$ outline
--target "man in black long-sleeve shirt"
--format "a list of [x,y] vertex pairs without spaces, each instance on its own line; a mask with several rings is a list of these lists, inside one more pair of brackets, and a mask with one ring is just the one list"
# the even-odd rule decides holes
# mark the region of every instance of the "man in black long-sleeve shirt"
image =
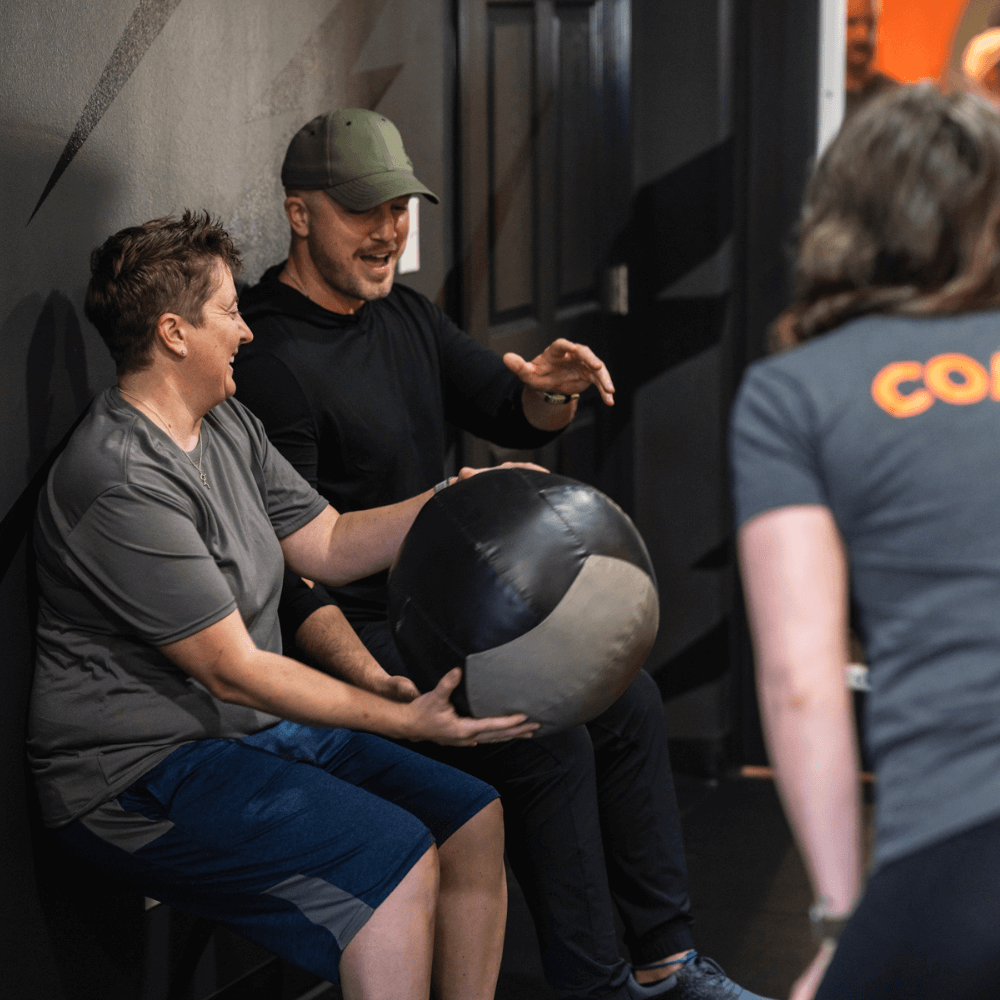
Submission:
[[[418,193],[437,200],[414,176],[395,127],[376,113],[351,109],[320,116],[300,129],[290,145],[282,173],[292,237],[289,259],[269,270],[241,299],[241,309],[256,338],[238,353],[237,396],[262,418],[273,444],[341,511],[398,501],[437,484],[442,486],[446,423],[500,444],[524,449],[541,446],[573,419],[577,394],[593,384],[610,405],[614,388],[604,365],[585,346],[558,339],[531,363],[509,353],[502,360],[460,331],[443,312],[421,295],[392,281],[408,233],[408,196]],[[693,950],[683,851],[657,688],[643,672],[620,700],[592,723],[554,737],[453,751],[422,745],[417,749],[492,783],[500,791],[505,811],[507,855],[534,917],[547,978],[564,996],[595,998],[755,998],[730,982],[710,960],[699,958]],[[416,695],[392,643],[387,621],[384,573],[328,593],[290,579],[284,601],[286,623],[297,645],[315,664],[374,691],[403,699]],[[625,924],[632,967],[618,954],[612,911],[616,903]]]

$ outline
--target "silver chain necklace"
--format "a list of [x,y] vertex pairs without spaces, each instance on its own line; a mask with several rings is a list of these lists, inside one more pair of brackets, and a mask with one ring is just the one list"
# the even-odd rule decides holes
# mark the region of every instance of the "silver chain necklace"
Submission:
[[[212,490],[207,480],[206,474],[202,469],[202,465],[204,446],[204,435],[206,428],[203,423],[199,433],[199,459],[197,465],[188,453],[181,448],[182,453],[196,471],[206,489]],[[149,408],[163,423],[167,427],[167,423],[159,412],[147,402],[119,386],[120,393],[128,396]]]

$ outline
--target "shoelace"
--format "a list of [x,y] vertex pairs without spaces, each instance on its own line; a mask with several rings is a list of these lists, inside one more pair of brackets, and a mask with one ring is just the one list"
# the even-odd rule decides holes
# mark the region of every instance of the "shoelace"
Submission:
[[635,971],[648,971],[675,965],[683,966],[693,961],[698,954],[693,950],[681,959],[670,959],[660,962],[632,966]]
[[728,979],[723,969],[713,959],[699,956],[696,951],[682,960],[682,971],[686,978],[720,978],[725,980],[724,989],[726,993],[736,995],[740,989],[737,984]]

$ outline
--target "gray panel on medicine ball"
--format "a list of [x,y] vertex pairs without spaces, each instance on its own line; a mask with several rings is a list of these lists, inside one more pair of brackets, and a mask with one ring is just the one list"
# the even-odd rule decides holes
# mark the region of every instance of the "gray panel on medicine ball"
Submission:
[[557,607],[541,624],[508,644],[468,656],[466,663],[465,692],[472,714],[482,717],[527,712],[533,721],[541,723],[537,736],[561,731],[594,718],[617,700],[642,666],[655,639],[658,626],[658,598],[650,575],[630,562],[604,556],[591,556]]

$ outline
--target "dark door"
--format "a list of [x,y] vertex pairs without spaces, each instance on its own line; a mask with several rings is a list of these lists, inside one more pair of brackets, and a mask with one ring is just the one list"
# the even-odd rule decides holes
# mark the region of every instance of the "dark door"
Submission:
[[[499,353],[512,350],[529,359],[558,335],[589,344],[600,352],[613,314],[627,310],[627,276],[622,267],[608,267],[608,250],[627,218],[630,176],[628,159],[630,0],[459,0],[461,193],[463,250],[463,310],[466,330]],[[592,480],[599,452],[595,398],[587,398],[571,430],[543,457],[554,469]],[[489,462],[507,456],[495,447],[472,441],[466,443],[467,460]]]

